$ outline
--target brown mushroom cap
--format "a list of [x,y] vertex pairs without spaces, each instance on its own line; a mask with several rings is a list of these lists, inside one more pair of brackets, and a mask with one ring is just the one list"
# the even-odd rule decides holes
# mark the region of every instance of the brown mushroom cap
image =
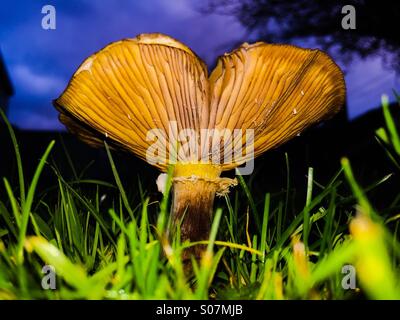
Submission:
[[[319,50],[305,49],[290,45],[272,44],[259,42],[251,45],[244,44],[233,52],[220,57],[216,67],[210,76],[211,108],[211,116],[209,126],[219,128],[231,128],[254,129],[255,134],[254,145],[254,157],[258,156],[269,149],[276,147],[300,133],[309,126],[332,116],[339,111],[345,100],[345,85],[343,75],[340,69],[328,55]],[[223,169],[233,168],[234,164]]]
[[[219,58],[217,66],[208,78],[206,65],[187,47],[171,37],[159,34],[144,34],[132,39],[126,39],[113,43],[86,59],[73,76],[63,94],[54,102],[60,113],[60,120],[74,133],[92,145],[102,144],[104,136],[147,161],[146,152],[153,142],[146,139],[149,130],[159,128],[163,134],[161,142],[166,146],[165,154],[158,155],[168,159],[170,154],[184,145],[170,145],[169,127],[171,120],[176,122],[178,132],[183,129],[193,129],[196,133],[203,129],[242,129],[244,133],[246,129],[254,129],[254,152],[255,156],[288,140],[309,126],[337,112],[344,103],[345,95],[345,86],[342,72],[329,56],[318,50],[304,49],[288,45],[267,44],[260,42],[250,45],[244,44],[236,50]],[[223,170],[231,169],[243,163],[248,157],[244,153],[242,157],[231,163],[216,164]],[[212,150],[208,140],[198,143],[203,153],[223,152],[221,150]],[[193,159],[188,148],[177,161],[196,163],[197,159]],[[155,164],[151,163],[165,172],[169,162]],[[245,143],[245,137],[239,136],[237,138]]]

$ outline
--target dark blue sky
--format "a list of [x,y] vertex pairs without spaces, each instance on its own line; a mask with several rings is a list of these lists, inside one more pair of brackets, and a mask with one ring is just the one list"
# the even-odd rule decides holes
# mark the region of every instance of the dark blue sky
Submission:
[[[50,102],[59,95],[67,84],[70,77],[85,58],[111,42],[124,38],[133,37],[140,33],[159,32],[171,35],[189,46],[210,65],[214,63],[217,56],[231,50],[234,42],[246,40],[246,31],[233,17],[201,14],[196,8],[195,1],[187,0],[104,0],[58,1],[22,0],[8,1],[0,3],[0,45],[15,91],[10,103],[9,119],[20,128],[39,129],[58,129],[62,127],[58,122],[57,114]],[[378,105],[381,93],[391,94],[392,88],[400,88],[400,79],[391,71],[384,68],[380,57],[374,57],[364,60],[355,60],[345,67],[348,92],[348,111],[351,119]],[[41,26],[42,15],[41,10],[45,4],[55,5],[57,16],[56,30],[44,30]],[[306,45],[306,41],[298,44]]]

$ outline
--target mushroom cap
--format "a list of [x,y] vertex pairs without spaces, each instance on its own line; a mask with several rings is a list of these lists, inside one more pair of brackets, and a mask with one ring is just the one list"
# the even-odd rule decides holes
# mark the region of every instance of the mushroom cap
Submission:
[[[335,114],[345,102],[345,84],[341,70],[328,55],[321,51],[301,48],[290,45],[270,44],[259,42],[250,45],[246,43],[232,52],[220,57],[215,68],[208,78],[206,65],[186,46],[171,37],[160,34],[143,34],[131,39],[126,39],[112,43],[85,60],[72,77],[66,89],[54,103],[60,114],[60,120],[72,132],[91,145],[102,145],[105,137],[120,148],[126,149],[165,172],[175,156],[178,163],[197,164],[205,160],[224,171],[234,168],[249,159],[252,154],[246,147],[250,147],[245,134],[249,128],[254,131],[253,145],[255,157],[269,149],[277,146],[295,136],[309,126]],[[241,148],[240,152],[229,162],[222,161],[221,156],[227,150],[235,150]],[[195,138],[189,144],[180,133],[189,128],[189,135],[195,133]],[[148,153],[156,141],[161,148],[154,153]],[[224,138],[226,132],[233,134]]]

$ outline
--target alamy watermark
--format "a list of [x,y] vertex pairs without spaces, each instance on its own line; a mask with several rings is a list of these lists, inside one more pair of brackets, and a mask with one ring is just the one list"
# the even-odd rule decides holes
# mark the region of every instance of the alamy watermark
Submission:
[[52,5],[44,5],[42,8],[41,13],[45,16],[43,16],[41,21],[41,25],[44,30],[55,30],[56,28],[56,10],[54,6]]
[[152,143],[146,151],[146,159],[149,164],[173,164],[185,162],[189,163],[210,164],[232,165],[232,168],[240,165],[244,165],[237,168],[241,175],[248,175],[252,173],[254,168],[254,129],[248,129],[244,130],[240,129],[197,129],[186,128],[178,129],[177,121],[170,121],[168,125],[168,131],[158,128],[147,131],[146,140]]
[[356,288],[356,270],[354,266],[352,265],[344,265],[341,271],[344,275],[342,279],[341,284],[343,289],[348,290],[350,289],[355,290]]
[[354,6],[350,5],[346,5],[342,7],[341,13],[345,15],[342,17],[341,24],[342,28],[346,30],[353,29],[353,30],[356,29],[356,10]]
[[54,266],[50,265],[46,265],[42,267],[42,272],[44,275],[41,281],[41,285],[44,290],[56,290],[56,272]]

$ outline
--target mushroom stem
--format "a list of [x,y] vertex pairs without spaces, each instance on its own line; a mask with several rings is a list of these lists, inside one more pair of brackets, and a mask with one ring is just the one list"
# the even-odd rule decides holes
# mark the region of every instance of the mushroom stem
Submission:
[[[229,187],[237,184],[236,179],[220,178],[221,168],[219,165],[207,164],[187,164],[177,163],[174,169],[173,188],[173,200],[171,216],[171,223],[169,227],[169,233],[171,237],[175,237],[177,228],[180,226],[180,238],[181,242],[187,241],[194,242],[208,240],[212,221],[214,199],[216,194],[219,195],[229,192]],[[184,250],[182,257],[183,261],[190,262],[192,256],[196,259],[200,259],[205,248],[205,245],[197,245]]]
[[[217,189],[217,185],[212,182],[194,177],[190,178],[177,179],[173,183],[173,198],[171,222],[171,236],[175,235],[176,228],[180,226],[180,238],[181,242],[187,241],[194,242],[208,240],[212,221],[214,199]],[[184,263],[190,261],[192,255],[196,259],[200,259],[205,248],[205,245],[197,245],[184,250],[182,256]]]

